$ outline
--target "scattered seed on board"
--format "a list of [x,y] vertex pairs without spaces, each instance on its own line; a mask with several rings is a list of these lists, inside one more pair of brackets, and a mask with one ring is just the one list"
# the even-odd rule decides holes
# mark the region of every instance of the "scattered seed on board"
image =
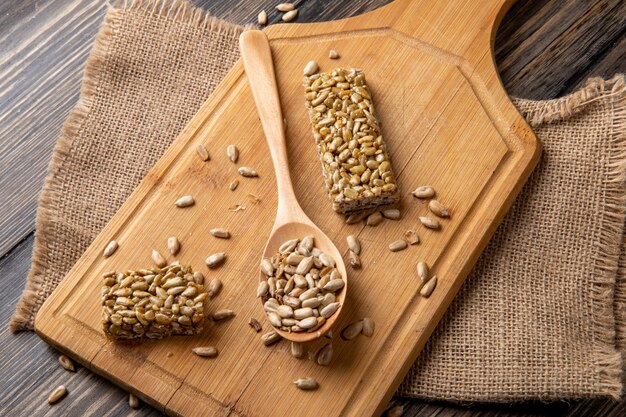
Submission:
[[76,370],[73,361],[68,357],[64,355],[60,355],[58,359],[59,362],[64,369],[71,372],[75,372]]
[[381,213],[379,212],[375,212],[368,216],[366,222],[368,226],[376,226],[379,224],[383,221],[383,217]]
[[299,359],[304,357],[305,355],[305,349],[304,344],[295,342],[291,342],[291,352],[292,356]]
[[418,262],[416,269],[417,269],[417,273],[421,281],[424,283],[428,280],[429,276],[429,270],[428,265],[424,262]]
[[306,64],[306,65],[304,69],[304,75],[308,76],[312,75],[316,73],[318,69],[318,65],[316,61],[312,60]]
[[318,365],[325,366],[329,365],[332,360],[333,354],[333,348],[332,343],[328,343],[319,350],[316,356],[316,361]]
[[346,224],[350,225],[358,223],[365,218],[370,214],[368,211],[365,211],[357,213],[353,213],[347,216],[345,220]]
[[433,275],[423,286],[420,291],[420,295],[421,295],[426,298],[428,298],[432,293],[435,288],[437,283],[437,279],[436,275]]
[[108,243],[103,252],[103,256],[106,258],[110,256],[117,250],[119,246],[117,242],[113,240]]
[[139,400],[134,394],[130,393],[129,395],[128,404],[129,402],[129,407],[133,409],[138,409],[140,404],[139,401]]
[[196,203],[195,202],[194,198],[190,195],[186,195],[181,197],[175,202],[176,207],[182,208],[192,206]]
[[293,382],[296,387],[302,390],[316,390],[319,386],[317,382],[314,378],[301,378],[294,381]]
[[229,239],[231,235],[230,235],[229,231],[223,228],[215,228],[210,230],[211,235],[215,237],[225,239]]
[[167,242],[167,246],[169,251],[172,255],[176,255],[179,252],[180,248],[180,243],[176,237],[174,236],[168,238]]
[[408,230],[404,233],[404,237],[408,244],[413,245],[418,244],[420,241],[419,236],[418,236],[416,231],[412,229],[409,230]]
[[167,352],[166,357],[169,358],[174,356],[173,352]]
[[206,161],[210,160],[210,156],[207,150],[204,145],[200,144],[196,147],[196,151],[202,161]]
[[375,328],[375,324],[373,320],[367,317],[362,320],[363,324],[362,329],[362,334],[367,337],[371,337],[374,333]]
[[218,356],[218,352],[216,348],[212,346],[207,346],[205,347],[196,347],[192,349],[192,352],[198,356],[203,357],[214,358]]
[[250,327],[254,329],[257,333],[261,331],[262,329],[262,327],[260,323],[254,318],[250,318],[249,322],[248,323]]
[[395,220],[400,219],[401,214],[399,209],[386,209],[381,211],[382,214],[384,218]]
[[332,59],[339,59],[340,57],[337,51],[335,50],[330,50],[329,53],[329,58]]
[[431,229],[435,230],[440,228],[440,224],[438,220],[430,217],[424,216],[420,216],[419,219],[422,224],[423,225],[428,228]]
[[238,186],[239,185],[239,181],[237,180],[235,180],[231,182],[229,186],[230,191],[234,191]]
[[48,398],[48,403],[50,404],[54,404],[56,403],[66,396],[68,392],[65,386],[61,385],[60,385],[51,392]]
[[290,22],[294,20],[296,18],[298,14],[298,11],[299,10],[295,9],[285,13],[282,17],[282,20],[285,22]]
[[435,200],[431,200],[429,203],[429,208],[431,212],[440,217],[445,218],[449,217],[449,212],[439,201]]
[[219,321],[228,319],[234,317],[235,315],[234,311],[233,311],[229,309],[223,309],[217,311],[213,313],[212,317],[214,321]]
[[222,287],[222,281],[216,278],[213,278],[209,283],[207,293],[210,298],[214,298],[221,291]]
[[262,336],[262,340],[265,346],[269,346],[281,340],[283,338],[275,331],[273,330],[267,333],[266,333]]
[[358,254],[357,255],[354,251],[350,250],[348,254],[349,262],[352,268],[357,269],[361,268],[361,260]]
[[388,410],[385,414],[385,417],[400,417],[403,415],[404,411],[404,407],[401,405],[397,405]]
[[233,146],[232,144],[227,146],[227,155],[230,161],[234,163],[238,161],[239,156],[239,152],[238,148],[234,145]]
[[354,235],[350,235],[346,238],[348,246],[351,251],[358,255],[360,255],[361,251],[361,246],[359,240]]
[[258,19],[258,24],[262,26],[267,24],[268,17],[267,19],[267,13],[263,10],[258,14],[257,21]]
[[363,328],[363,324],[362,319],[358,321],[350,324],[343,329],[341,333],[341,338],[345,340],[351,340],[355,338],[361,333]]
[[276,6],[276,10],[280,11],[281,12],[286,12],[294,10],[295,7],[294,4],[290,3],[281,3]]
[[205,261],[206,265],[210,268],[215,268],[219,266],[225,261],[226,257],[225,253],[221,252],[223,253],[216,253],[209,256],[205,259]]
[[153,249],[151,255],[154,262],[159,268],[162,268],[166,266],[167,262],[163,256],[155,249]]
[[196,284],[203,285],[204,281],[204,275],[199,271],[195,271],[193,274],[193,279]]
[[435,196],[435,191],[433,187],[429,186],[420,186],[415,189],[412,193],[414,197],[422,199],[429,198],[431,198]]
[[388,246],[390,251],[395,252],[400,251],[406,249],[408,245],[406,241],[402,239],[393,242]]
[[246,177],[258,177],[258,172],[253,169],[248,167],[242,166],[243,167],[239,167],[238,171],[241,176]]

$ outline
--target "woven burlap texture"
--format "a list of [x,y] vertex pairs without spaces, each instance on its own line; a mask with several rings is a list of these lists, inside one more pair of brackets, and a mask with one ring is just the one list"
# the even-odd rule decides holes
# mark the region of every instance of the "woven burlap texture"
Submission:
[[[624,178],[626,155],[626,89],[623,75],[609,81],[591,80],[583,90],[562,99],[544,102],[513,100],[544,144],[544,156],[399,390],[400,395],[467,401],[504,401],[571,398],[586,396],[620,396],[622,388],[620,350],[625,344],[626,268],[622,247],[624,236]],[[33,262],[26,287],[10,326],[14,330],[31,329],[40,306],[185,125],[238,58],[237,39],[243,28],[216,20],[178,0],[132,1],[109,11],[87,66],[80,101],[66,122],[49,167],[49,174],[40,198]]]

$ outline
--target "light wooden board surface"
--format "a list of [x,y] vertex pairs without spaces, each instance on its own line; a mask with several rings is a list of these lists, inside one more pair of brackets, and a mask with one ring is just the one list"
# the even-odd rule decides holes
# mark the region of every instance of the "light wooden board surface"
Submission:
[[[337,328],[367,315],[377,322],[376,336],[344,343],[335,332],[335,359],[329,368],[291,358],[286,342],[267,349],[246,323],[250,317],[264,318],[255,296],[257,264],[276,211],[275,180],[248,85],[240,64],[236,66],[70,273],[40,312],[36,325],[39,336],[77,358],[83,364],[173,414],[271,416],[293,412],[298,415],[366,415],[382,411],[535,164],[539,154],[539,144],[505,95],[494,67],[491,46],[497,23],[504,13],[503,4],[481,5],[462,0],[440,3],[400,0],[375,12],[344,21],[310,25],[287,25],[268,28],[287,127],[289,155],[296,192],[305,211],[344,251],[347,234],[358,234],[364,246],[362,270],[350,273],[350,292]],[[305,62],[315,57],[326,70],[337,64],[363,68],[373,93],[402,193],[403,219],[371,228],[344,225],[343,219],[332,212],[321,185],[321,174],[303,104],[301,74]],[[200,269],[207,254],[223,250],[230,255],[224,267],[210,275],[219,275],[226,287],[208,310],[227,307],[237,310],[237,317],[227,323],[211,325],[199,336],[130,346],[106,341],[100,330],[99,297],[99,272],[150,265],[150,250],[155,247],[165,253],[165,239],[176,234],[184,245],[179,259]],[[438,191],[438,199],[451,209],[452,217],[438,233],[418,226],[417,216],[428,211],[408,193],[419,184],[432,184]],[[439,285],[428,301],[418,296],[414,269],[418,259],[428,261],[439,277]],[[254,167],[262,175],[257,179],[242,179],[237,192],[228,192],[228,183],[237,177],[236,167],[225,158],[225,147],[234,142],[241,150],[240,164]],[[417,228],[423,243],[393,255],[385,248],[410,228]],[[290,381],[302,376],[315,376],[322,387],[315,393],[296,391]],[[217,346],[221,355],[214,361],[191,356],[190,347],[208,344]],[[103,247],[112,237],[120,242],[120,250],[108,260],[99,256]],[[233,239],[217,242],[207,231],[216,225],[230,229]],[[177,210],[172,203],[183,193],[196,196],[196,206]],[[205,144],[214,158],[208,164],[200,161],[194,151],[199,142]],[[330,48],[338,49],[343,58],[336,63],[325,57]],[[261,204],[249,204],[247,192],[260,196]],[[228,211],[233,204],[245,204],[245,211]]]

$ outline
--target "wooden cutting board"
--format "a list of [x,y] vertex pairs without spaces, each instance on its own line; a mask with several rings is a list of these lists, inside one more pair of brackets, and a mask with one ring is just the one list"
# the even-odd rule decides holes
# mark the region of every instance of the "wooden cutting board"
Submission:
[[[492,43],[498,23],[511,2],[399,0],[385,7],[355,18],[326,23],[277,25],[265,29],[270,38],[287,129],[290,164],[297,196],[308,215],[346,253],[345,236],[355,233],[361,241],[363,269],[350,271],[350,291],[337,328],[368,315],[376,322],[375,336],[346,342],[334,334],[334,360],[328,368],[291,357],[286,341],[267,348],[246,322],[253,316],[262,322],[265,331],[270,329],[255,295],[260,257],[276,211],[275,178],[258,117],[241,63],[237,64],[46,302],[36,320],[36,331],[42,338],[96,372],[170,414],[190,416],[362,416],[380,414],[419,353],[539,158],[540,144],[506,96],[494,66]],[[315,58],[324,71],[340,65],[363,68],[368,79],[402,193],[402,220],[387,220],[378,226],[348,225],[332,211],[322,185],[321,171],[305,109],[301,81],[303,66]],[[150,251],[155,248],[166,254],[166,237],[176,235],[183,244],[179,260],[207,273],[203,260],[210,252],[225,251],[229,258],[221,268],[206,274],[224,281],[224,291],[208,305],[208,309],[233,308],[238,315],[224,324],[209,323],[201,335],[130,345],[111,342],[103,336],[100,323],[100,274],[104,271],[152,266]],[[426,205],[409,194],[418,184],[435,186],[440,201],[451,209],[451,219],[444,221],[441,231],[430,231],[419,225],[418,216],[428,213]],[[415,266],[420,259],[430,263],[440,280],[430,299],[419,297]],[[228,143],[241,149],[239,165],[254,167],[261,175],[256,179],[240,178],[225,152]],[[386,246],[412,227],[417,230],[422,243],[391,254]],[[315,392],[298,391],[290,382],[298,377],[316,377],[321,387]],[[196,357],[189,350],[199,345],[215,345],[221,354],[215,360]],[[172,204],[180,195],[193,194],[196,206],[180,210]],[[234,237],[221,241],[208,234],[213,227],[226,227]],[[112,238],[121,244],[114,256],[104,259],[101,251]],[[201,162],[194,149],[203,143],[212,155],[210,162]],[[329,60],[328,50],[336,48],[342,59]],[[237,178],[241,184],[233,193],[227,185]],[[261,198],[257,205],[250,202],[249,193]],[[238,203],[246,210],[228,210]]]

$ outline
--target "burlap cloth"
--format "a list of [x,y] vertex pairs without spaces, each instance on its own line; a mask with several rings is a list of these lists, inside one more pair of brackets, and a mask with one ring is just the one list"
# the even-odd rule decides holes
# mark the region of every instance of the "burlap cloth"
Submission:
[[[620,351],[626,346],[626,261],[624,251],[626,144],[626,89],[623,75],[608,81],[590,80],[585,88],[569,96],[552,101],[513,100],[544,144],[543,158],[398,392],[402,395],[464,401],[503,401],[560,399],[588,396],[620,396],[622,391],[622,363]],[[145,0],[110,9],[87,66],[80,101],[68,119],[55,150],[40,201],[32,269],[11,325],[12,330],[32,329],[34,318],[40,306],[236,61],[239,55],[237,41],[242,28],[211,18],[181,2]]]

